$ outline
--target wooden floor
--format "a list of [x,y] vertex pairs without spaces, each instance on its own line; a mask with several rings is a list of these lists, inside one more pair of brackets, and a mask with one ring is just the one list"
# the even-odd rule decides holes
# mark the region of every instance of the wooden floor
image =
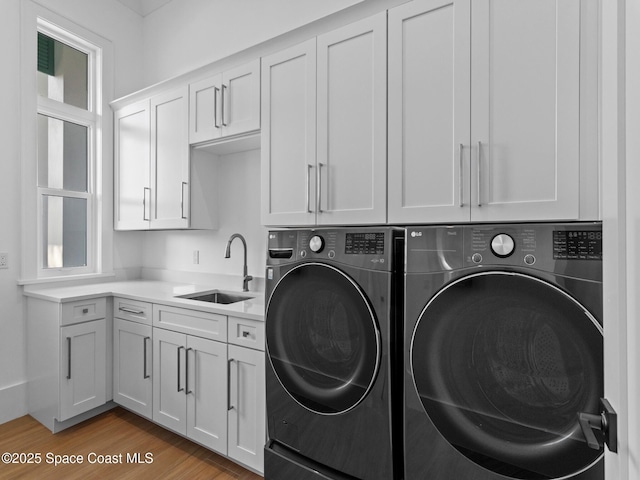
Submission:
[[[263,480],[260,476],[246,470],[231,461],[212,452],[121,408],[117,408],[54,435],[29,415],[0,425],[0,479],[46,479],[168,479]],[[28,454],[40,453],[41,464],[5,464],[6,453],[23,454],[23,459],[28,460]],[[81,455],[84,460],[82,464],[54,466],[55,456]],[[99,459],[99,454],[120,463],[112,464],[88,463]],[[140,462],[148,458],[151,463],[131,463],[136,453],[140,453]],[[31,460],[38,461],[32,454]]]

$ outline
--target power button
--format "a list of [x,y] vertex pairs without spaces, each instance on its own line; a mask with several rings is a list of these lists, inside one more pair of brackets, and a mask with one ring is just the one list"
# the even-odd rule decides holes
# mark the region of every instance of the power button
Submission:
[[483,258],[481,254],[479,253],[474,253],[471,258],[472,261],[477,264],[477,263],[481,263]]

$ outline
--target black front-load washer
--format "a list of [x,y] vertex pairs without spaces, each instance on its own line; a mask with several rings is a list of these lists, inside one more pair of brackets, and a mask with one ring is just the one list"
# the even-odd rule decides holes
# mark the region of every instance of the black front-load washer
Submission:
[[[588,440],[579,423],[579,414],[599,415],[603,386],[602,272],[602,232],[600,223],[566,223],[556,224],[473,225],[442,227],[417,227],[407,229],[405,296],[405,406],[404,410],[405,474],[406,480],[449,480],[454,478],[479,480],[536,479],[603,480],[603,446]],[[593,433],[602,443],[601,431]]]
[[401,335],[403,229],[363,227],[356,228],[269,231],[266,276],[266,374],[268,442],[265,448],[265,479],[270,480],[343,479],[399,479],[402,463],[401,411],[402,371],[397,360],[401,360]]

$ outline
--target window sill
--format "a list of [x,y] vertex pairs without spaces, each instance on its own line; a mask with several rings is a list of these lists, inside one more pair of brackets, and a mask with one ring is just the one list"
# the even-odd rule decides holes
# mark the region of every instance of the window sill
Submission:
[[31,279],[18,279],[17,283],[22,286],[65,282],[83,282],[87,280],[100,280],[115,277],[115,273],[92,273],[90,274],[85,274],[61,276]]

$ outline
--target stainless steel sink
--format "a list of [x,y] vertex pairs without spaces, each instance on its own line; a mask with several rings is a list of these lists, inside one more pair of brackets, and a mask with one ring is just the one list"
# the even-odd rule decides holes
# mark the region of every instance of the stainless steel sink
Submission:
[[214,290],[215,291],[201,292],[180,296],[180,298],[184,298],[194,300],[222,304],[230,304],[253,299],[253,296],[231,293]]

